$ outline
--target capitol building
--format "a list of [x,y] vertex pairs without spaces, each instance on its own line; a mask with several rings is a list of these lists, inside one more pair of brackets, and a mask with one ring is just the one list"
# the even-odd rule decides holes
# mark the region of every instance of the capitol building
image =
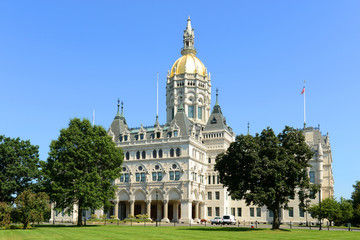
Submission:
[[[166,96],[166,124],[160,124],[157,116],[152,126],[140,126],[136,128],[129,128],[123,109],[123,105],[118,102],[118,111],[107,132],[112,137],[117,146],[123,149],[124,155],[124,160],[122,168],[122,176],[114,182],[117,188],[115,197],[112,201],[114,205],[107,214],[115,216],[120,219],[125,219],[129,215],[146,214],[152,219],[164,222],[197,223],[202,219],[210,220],[216,216],[227,214],[233,214],[237,221],[271,223],[273,218],[272,213],[265,206],[261,207],[254,205],[247,206],[243,200],[234,200],[228,194],[227,190],[219,181],[219,175],[214,169],[216,155],[226,151],[229,146],[235,139],[235,134],[227,122],[220,106],[221,102],[216,92],[215,105],[211,109],[211,97],[212,87],[210,74],[205,66],[197,56],[197,51],[194,45],[194,31],[189,17],[183,35],[183,47],[181,51],[181,57],[175,61],[167,75]],[[306,141],[315,153],[310,161],[309,176],[312,183],[321,184],[321,198],[324,199],[334,195],[334,182],[332,170],[332,158],[329,135],[322,135],[319,128],[308,127],[303,129]],[[304,210],[299,207],[299,202],[296,198],[290,201],[288,209],[280,209],[280,222],[294,222],[317,221],[306,214]],[[76,221],[77,213],[75,209],[70,217],[60,213],[52,213],[52,219],[59,221]],[[319,202],[319,194],[316,195],[309,205]],[[102,210],[94,210],[98,216],[102,214]],[[92,211],[88,211],[84,216],[89,217]]]

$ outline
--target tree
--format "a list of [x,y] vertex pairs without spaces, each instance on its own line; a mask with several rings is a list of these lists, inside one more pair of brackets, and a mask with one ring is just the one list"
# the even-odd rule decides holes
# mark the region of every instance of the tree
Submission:
[[8,226],[11,222],[11,216],[12,206],[11,208],[10,204],[4,202],[0,202],[0,227],[4,226]]
[[279,208],[287,208],[290,198],[295,195],[297,190],[302,193],[300,199],[303,203],[308,196],[309,188],[316,192],[318,186],[310,184],[307,172],[308,162],[312,157],[313,153],[306,143],[302,132],[286,126],[282,133],[276,136],[271,128],[265,129],[254,137],[250,135],[240,135],[236,137],[236,141],[231,144],[226,152],[217,156],[215,168],[219,173],[221,183],[228,188],[228,190],[234,199],[244,199],[247,205],[253,204],[261,206],[265,206],[274,213],[274,218],[272,228],[277,230],[280,226],[279,217]]
[[341,218],[340,204],[337,202],[335,198],[331,197],[325,199],[321,201],[321,212],[319,204],[315,204],[310,207],[309,210],[313,218],[323,219],[327,219],[330,223],[336,221]]
[[23,228],[26,229],[30,221],[31,222],[38,222],[43,221],[45,212],[48,211],[49,205],[49,198],[47,194],[43,192],[35,193],[29,190],[26,190],[16,197],[15,202],[16,206],[16,210],[20,219],[20,220],[23,224]]
[[82,120],[75,118],[70,120],[69,127],[61,130],[58,139],[51,142],[48,160],[43,169],[47,177],[47,184],[51,199],[54,204],[56,209],[64,210],[71,214],[76,204],[78,211],[78,226],[82,226],[82,210],[97,209],[107,204],[109,200],[114,197],[115,191],[115,186],[111,183],[121,175],[121,165],[123,161],[123,154],[121,149],[116,147],[110,136],[108,136],[104,128],[100,126],[92,126],[88,119]]
[[335,222],[339,225],[344,225],[352,220],[354,212],[353,206],[352,205],[352,201],[341,197],[339,202],[340,214],[340,218]]
[[33,187],[38,178],[40,173],[39,169],[40,165],[39,161],[38,146],[31,145],[29,140],[24,141],[17,138],[16,139],[5,137],[4,135],[0,135],[0,202],[13,203],[16,196],[25,190]]
[[353,220],[352,218],[352,223],[355,225],[360,225],[360,181],[356,181],[355,185],[353,185],[354,189],[354,190],[352,193],[352,198],[351,196],[354,211]]

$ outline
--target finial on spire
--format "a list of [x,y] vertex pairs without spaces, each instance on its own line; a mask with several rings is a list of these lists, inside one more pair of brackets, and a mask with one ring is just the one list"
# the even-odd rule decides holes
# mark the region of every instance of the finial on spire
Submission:
[[121,101],[121,116],[123,116],[123,101]]
[[216,101],[215,105],[219,105],[218,102],[218,88],[216,88]]
[[247,128],[247,135],[250,135],[249,131],[250,125],[248,121]]
[[120,101],[118,97],[117,103],[118,101],[117,108],[118,108],[117,111],[119,114]]
[[191,25],[191,21],[190,17],[188,17],[187,22],[187,26],[185,30],[184,29],[183,40],[184,47],[181,49],[181,54],[183,55],[192,54],[196,55],[197,52],[194,46],[194,30]]

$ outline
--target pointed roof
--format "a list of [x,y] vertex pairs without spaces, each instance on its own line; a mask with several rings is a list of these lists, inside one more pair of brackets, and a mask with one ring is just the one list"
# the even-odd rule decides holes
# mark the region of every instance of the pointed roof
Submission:
[[204,128],[204,131],[208,131],[225,130],[232,132],[231,128],[226,124],[226,120],[222,113],[221,108],[218,102],[218,88],[216,91],[216,102],[214,106],[211,114],[209,118],[207,123]]
[[108,131],[108,133],[112,133],[114,138],[115,142],[118,142],[119,140],[119,135],[123,133],[125,129],[129,129],[128,128],[125,117],[124,118],[123,111],[123,102],[121,102],[121,114],[119,110],[120,104],[120,100],[118,99],[117,109],[117,113]]
[[184,137],[189,136],[189,131],[190,133],[192,123],[191,122],[186,115],[185,111],[182,104],[180,104],[180,105],[177,112],[174,117],[174,119],[170,122],[170,126],[173,127],[176,125],[180,128],[180,136]]

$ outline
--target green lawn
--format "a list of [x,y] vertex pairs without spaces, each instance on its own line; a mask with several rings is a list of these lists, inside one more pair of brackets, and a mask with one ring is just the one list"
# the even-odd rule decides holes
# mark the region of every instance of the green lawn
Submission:
[[20,229],[14,230],[0,230],[0,240],[36,239],[139,239],[143,240],[152,239],[180,239],[184,240],[191,239],[216,239],[218,240],[227,239],[231,240],[236,239],[321,239],[352,239],[360,239],[360,232],[336,231],[299,230],[280,230],[274,231],[267,229],[233,228],[219,227],[167,227],[163,226],[158,228],[151,226],[143,227],[145,226],[88,226],[84,227],[66,226],[43,226],[45,225],[31,229],[25,230]]

